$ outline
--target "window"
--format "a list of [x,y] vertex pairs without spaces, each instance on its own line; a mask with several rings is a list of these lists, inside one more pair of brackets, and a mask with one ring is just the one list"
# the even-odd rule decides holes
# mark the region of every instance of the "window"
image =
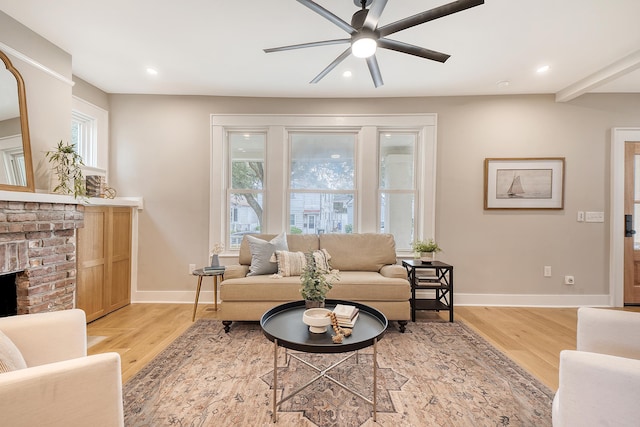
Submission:
[[228,191],[228,205],[230,209],[229,222],[229,230],[230,236],[229,245],[230,249],[238,249],[242,238],[244,234],[258,233],[262,230],[265,170],[264,157],[266,136],[261,133],[239,132],[229,132],[228,138],[230,157],[230,176],[228,180],[230,187]]
[[84,171],[86,176],[95,174],[106,175],[108,168],[108,112],[94,105],[74,96],[72,102],[71,135],[71,143],[75,145],[75,149],[82,158],[85,165]]
[[432,114],[415,115],[335,116],[290,115],[212,115],[210,206],[210,242],[227,241],[229,250],[237,249],[244,235],[252,233],[345,233],[383,232],[395,235],[397,252],[409,254],[412,240],[435,237],[435,172],[436,116]]
[[380,232],[393,234],[397,245],[404,248],[414,240],[415,201],[417,194],[415,187],[415,154],[418,135],[414,133],[407,133],[386,131],[379,134],[379,198],[380,220]]
[[302,215],[306,218],[301,232],[305,234],[322,233],[343,233],[353,229],[353,210],[355,195],[355,164],[354,159],[356,134],[310,133],[290,133],[290,153],[289,182],[290,193],[289,211],[292,216]]

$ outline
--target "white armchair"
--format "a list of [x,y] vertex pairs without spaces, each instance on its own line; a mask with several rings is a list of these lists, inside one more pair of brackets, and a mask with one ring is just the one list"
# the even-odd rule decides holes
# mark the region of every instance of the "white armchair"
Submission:
[[10,426],[81,426],[102,427],[124,426],[120,357],[116,352],[87,356],[86,331],[86,318],[83,310],[74,309],[47,313],[22,315],[0,318],[0,329],[17,347],[25,360],[27,368],[0,374],[0,424]]
[[640,422],[640,356],[640,313],[606,309],[580,308],[578,312],[577,339],[577,350],[565,350],[560,353],[559,387],[553,402],[553,427],[590,426],[638,426]]

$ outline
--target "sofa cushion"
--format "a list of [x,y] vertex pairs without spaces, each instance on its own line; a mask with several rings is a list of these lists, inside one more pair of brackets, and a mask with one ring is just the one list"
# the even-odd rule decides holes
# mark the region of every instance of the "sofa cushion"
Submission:
[[376,272],[380,270],[383,265],[396,263],[395,243],[393,235],[389,234],[367,233],[360,234],[319,234],[320,247],[325,249],[332,255],[331,264],[332,268],[342,271],[369,271]]
[[286,235],[284,232],[268,241],[249,235],[245,236],[249,245],[251,253],[251,261],[250,270],[247,276],[251,276],[276,273],[278,269],[277,263],[271,261],[271,257],[275,252],[277,250],[288,250]]
[[26,368],[27,366],[23,356],[20,351],[9,337],[8,337],[0,330],[0,373],[8,372]]
[[[308,253],[320,249],[318,236],[314,234],[286,234],[288,251]],[[242,240],[239,252],[238,259],[238,263],[242,265],[251,265],[252,256],[246,235]],[[254,237],[269,241],[275,237],[275,234],[257,234],[252,236]]]
[[275,252],[275,256],[278,268],[277,269],[277,273],[283,277],[296,276],[300,276],[306,265],[306,255],[302,252],[279,251],[281,250]]
[[[277,272],[281,277],[297,276],[301,276],[307,264],[306,254],[302,252],[276,251],[272,257],[271,262],[277,262],[278,268]],[[319,270],[327,273],[331,271],[330,261],[331,257],[329,253],[325,249],[313,251],[312,254]]]
[[[409,301],[411,294],[411,289],[406,279],[384,277],[375,272],[341,271],[339,279],[333,283],[333,288],[327,293],[327,298],[360,301]],[[225,279],[220,286],[220,294],[224,307],[225,301],[263,301],[286,302],[298,300],[302,298],[300,293],[301,283],[299,276],[276,278],[268,276],[255,276],[237,279]]]

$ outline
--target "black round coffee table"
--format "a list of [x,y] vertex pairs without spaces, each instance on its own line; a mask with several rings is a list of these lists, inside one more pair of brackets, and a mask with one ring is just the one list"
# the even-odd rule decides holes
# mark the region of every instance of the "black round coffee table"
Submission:
[[[372,307],[355,302],[338,300],[325,300],[325,308],[332,310],[338,304],[352,305],[358,307],[360,313],[350,336],[344,339],[342,343],[337,344],[332,341],[333,330],[330,325],[325,333],[311,333],[308,326],[301,319],[306,308],[303,300],[279,305],[269,310],[262,316],[260,324],[264,334],[270,341],[274,342],[274,359],[273,408],[273,421],[277,422],[277,407],[281,404],[319,379],[324,378],[329,380],[373,405],[373,420],[376,421],[377,373],[377,342],[383,335],[388,325],[388,321],[383,313]],[[328,368],[323,369],[316,367],[301,359],[293,353],[287,353],[291,357],[296,358],[317,371],[318,375],[303,386],[277,402],[277,362],[278,346],[297,351],[309,353],[338,353],[351,352],[353,353]],[[356,351],[373,345],[373,399],[369,399],[328,375],[328,371],[352,357]]]

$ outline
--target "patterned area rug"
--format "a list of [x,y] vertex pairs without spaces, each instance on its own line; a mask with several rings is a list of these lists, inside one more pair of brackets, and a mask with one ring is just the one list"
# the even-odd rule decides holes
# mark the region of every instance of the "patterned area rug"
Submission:
[[[434,322],[424,321],[409,324],[404,335],[391,326],[378,345],[378,401],[377,424],[373,422],[371,405],[325,379],[321,379],[279,406],[277,426],[474,426],[550,426],[553,392],[509,359],[462,323]],[[225,334],[220,321],[200,319],[147,366],[124,385],[125,426],[272,426],[273,344],[264,337],[257,323],[234,323],[229,334]],[[352,386],[365,397],[372,399],[372,351],[368,348],[331,371],[333,377]],[[294,358],[285,356],[285,350],[279,349],[277,399],[283,392],[287,395],[314,377],[316,372]],[[345,355],[297,354],[307,361],[327,366]]]

